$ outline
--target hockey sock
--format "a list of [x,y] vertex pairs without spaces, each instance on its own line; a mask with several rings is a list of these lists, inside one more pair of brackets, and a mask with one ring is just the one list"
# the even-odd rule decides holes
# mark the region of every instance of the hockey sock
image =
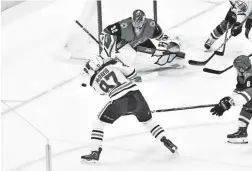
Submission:
[[94,124],[94,125],[91,135],[91,151],[97,151],[99,147],[103,146],[102,145],[104,134],[104,132],[103,131],[106,124],[107,123],[102,122],[99,120],[97,120]]
[[240,115],[238,119],[238,127],[247,127],[249,124],[251,117],[252,119],[252,115],[251,111],[248,111],[243,108],[242,109],[240,113]]
[[159,140],[164,136],[165,136],[164,134],[165,132],[163,128],[158,124],[154,123],[156,122],[151,119],[148,121],[143,123],[143,124],[146,128],[147,129],[150,131],[153,136]]
[[220,37],[226,32],[227,28],[227,23],[224,21],[222,21],[213,31],[211,34],[211,37],[216,40]]

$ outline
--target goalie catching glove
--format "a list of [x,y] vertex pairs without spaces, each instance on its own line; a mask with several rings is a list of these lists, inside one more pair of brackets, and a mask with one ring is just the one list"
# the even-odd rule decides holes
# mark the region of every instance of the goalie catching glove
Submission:
[[174,52],[179,52],[181,48],[181,45],[179,37],[175,36],[177,37],[171,38],[169,37],[161,39],[161,41],[159,41],[158,46],[159,49],[164,50],[168,50],[166,51],[171,52],[176,53]]
[[230,109],[232,105],[234,105],[233,101],[231,97],[227,96],[227,97],[222,98],[219,103],[210,110],[210,111],[212,114],[213,115],[222,116],[224,112]]

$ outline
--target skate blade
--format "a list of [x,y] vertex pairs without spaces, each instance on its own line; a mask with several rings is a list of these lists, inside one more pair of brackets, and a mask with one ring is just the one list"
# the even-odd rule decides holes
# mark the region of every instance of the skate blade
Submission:
[[236,144],[247,144],[248,142],[247,138],[228,138],[227,142],[229,143]]
[[211,48],[209,49],[205,49],[204,52],[209,53],[215,51]]
[[82,164],[86,164],[93,165],[97,164],[99,162],[96,160],[86,160],[82,159],[81,162]]

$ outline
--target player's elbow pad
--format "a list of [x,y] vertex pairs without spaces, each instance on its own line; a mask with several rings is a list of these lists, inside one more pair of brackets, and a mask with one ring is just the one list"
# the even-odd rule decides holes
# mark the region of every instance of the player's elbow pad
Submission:
[[135,68],[130,74],[126,76],[127,79],[134,80],[136,78],[137,74]]

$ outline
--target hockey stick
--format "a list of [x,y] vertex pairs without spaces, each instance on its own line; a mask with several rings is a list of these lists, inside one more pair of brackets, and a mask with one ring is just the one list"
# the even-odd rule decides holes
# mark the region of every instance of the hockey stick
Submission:
[[[182,107],[174,108],[164,109],[152,110],[151,113],[157,113],[164,112],[177,111],[182,110],[195,109],[202,108],[213,107],[217,105],[218,104],[208,104],[204,105],[192,106]],[[124,114],[126,115],[130,115],[133,113],[126,113],[128,114]]]
[[[226,42],[223,47],[223,50],[221,51],[215,51],[215,54],[219,56],[223,56],[225,52],[226,44]],[[227,30],[225,34],[225,39],[223,40],[226,40],[227,39],[228,31],[230,25],[231,24],[227,23],[227,28],[226,26]]]
[[79,27],[83,29],[95,42],[101,46],[99,42],[87,29],[77,20],[75,21],[79,26]]
[[[221,74],[225,72],[233,67],[233,65],[230,66],[222,70],[216,70],[208,68],[204,68],[203,71],[206,72],[214,74]],[[252,52],[250,55],[247,56],[250,57],[252,56]]]
[[[213,54],[207,59],[205,61],[201,61],[189,60],[188,63],[192,65],[202,66],[207,64],[216,54],[216,51],[218,53],[218,52],[228,41],[232,36],[231,34],[229,37],[225,39],[225,40],[220,46],[217,50],[215,50]],[[221,54],[221,52],[219,53],[220,54]],[[224,52],[223,53],[224,55]]]
[[[217,56],[219,53],[221,57],[222,56],[223,56],[225,51],[225,47],[223,48],[223,52],[218,52],[222,47],[223,46],[225,46],[228,41],[232,36],[231,34],[229,37],[225,39],[225,40],[218,49],[214,51],[214,52],[209,58],[204,61],[200,61],[190,60],[188,62],[189,64],[194,65],[202,66],[207,64],[214,56],[214,54],[215,56],[217,51]],[[240,23],[239,27],[242,27],[244,23],[245,23],[247,19],[251,17],[252,13],[251,13]],[[225,31],[228,32],[228,31],[229,30]]]

